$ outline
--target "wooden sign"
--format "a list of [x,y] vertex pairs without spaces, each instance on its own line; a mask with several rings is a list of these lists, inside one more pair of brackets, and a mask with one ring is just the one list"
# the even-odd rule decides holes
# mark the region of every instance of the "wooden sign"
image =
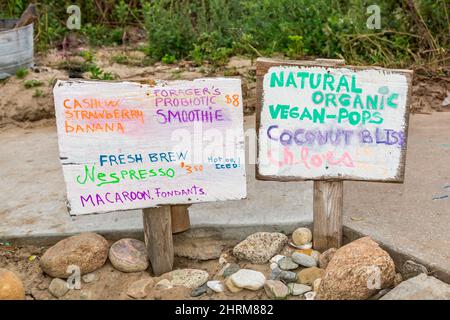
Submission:
[[344,66],[344,60],[318,59],[314,61],[285,61],[266,59],[257,59],[257,100],[258,165],[256,171],[256,178],[263,180],[291,181],[314,180],[313,195],[313,245],[316,250],[323,251],[341,246],[343,231],[343,180],[353,180],[395,182],[403,182],[404,177],[412,72],[407,70],[392,70],[377,68]]
[[411,72],[406,70],[391,70],[371,67],[333,66],[315,61],[283,62],[265,59],[259,59],[257,63],[258,89],[258,164],[257,174],[259,179],[288,181],[297,180],[353,180],[403,182],[407,138],[409,99],[411,84]]
[[70,214],[75,215],[152,207],[175,204],[188,204],[198,202],[243,199],[246,195],[245,160],[241,83],[239,79],[210,78],[191,81],[161,82],[151,85],[129,82],[105,82],[72,80],[68,81],[58,81],[54,88],[54,93],[60,156],[66,185]]

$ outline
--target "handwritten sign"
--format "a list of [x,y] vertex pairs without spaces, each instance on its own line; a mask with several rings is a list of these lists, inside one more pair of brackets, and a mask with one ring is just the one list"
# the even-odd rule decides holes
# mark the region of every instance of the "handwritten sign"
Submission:
[[311,61],[303,63],[281,65],[266,61],[258,61],[257,65],[259,104],[258,117],[258,178],[280,180],[325,180],[329,179],[403,182],[407,135],[409,95],[411,86],[411,74],[407,71],[376,68],[340,67],[328,67],[315,64]]
[[183,204],[199,202],[241,199],[246,196],[245,157],[241,84],[239,79],[218,79],[211,78],[192,81],[160,82],[150,85],[128,82],[58,81],[54,89],[54,93],[60,156],[66,185],[70,213],[74,215],[153,207],[166,204]]

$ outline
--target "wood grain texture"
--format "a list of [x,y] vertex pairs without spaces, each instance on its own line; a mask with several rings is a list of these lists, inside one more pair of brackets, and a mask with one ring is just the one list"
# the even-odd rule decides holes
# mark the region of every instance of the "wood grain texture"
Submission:
[[338,248],[342,245],[343,227],[343,181],[314,181],[313,194],[313,248],[321,252],[322,252],[330,248]]
[[174,257],[173,243],[171,221],[171,210],[170,206],[163,206],[156,208],[148,208],[143,210],[143,218],[145,242],[149,259],[151,263],[154,275],[157,276],[170,271],[173,269]]
[[[413,72],[409,70],[387,69],[375,67],[345,66],[344,61],[336,59],[320,59],[308,61],[276,60],[276,59],[259,58],[256,63],[257,85],[256,123],[258,140],[257,148],[258,158],[256,169],[256,178],[260,180],[281,181],[325,180],[332,181],[348,180],[402,183],[404,178],[407,144],[409,121],[409,108],[411,96],[412,78]],[[399,152],[395,150],[387,150],[385,155],[390,156],[394,153],[398,153],[398,158],[393,161],[385,160],[385,164],[381,165],[369,159],[369,155],[365,155],[366,159],[362,161],[358,158],[355,162],[358,166],[369,168],[367,169],[339,171],[329,169],[310,174],[304,170],[300,175],[299,170],[290,170],[283,168],[282,173],[275,170],[264,170],[264,163],[268,163],[267,159],[261,158],[262,144],[267,143],[268,139],[264,128],[267,128],[267,123],[262,123],[262,116],[264,101],[264,76],[268,73],[271,68],[281,67],[307,68],[318,67],[324,68],[328,72],[339,74],[343,70],[349,74],[353,72],[366,72],[372,70],[381,75],[397,75],[405,77],[407,89],[405,96],[405,101],[404,112],[399,119],[402,123],[399,127],[403,131],[405,144]],[[361,153],[369,152],[376,157],[381,149],[367,148],[365,145],[364,148],[357,147]],[[295,119],[296,123],[292,119],[286,119],[281,122],[289,128],[304,122]],[[278,95],[280,104],[284,104],[287,94],[284,92]],[[299,99],[296,106],[305,106],[305,100]],[[375,173],[375,169],[379,171],[384,170],[389,173],[381,174]],[[310,123],[304,123],[305,129],[311,127]],[[370,173],[370,169],[374,169],[372,174],[366,174],[366,172]],[[375,130],[375,125],[369,129]],[[316,151],[312,148],[310,148],[312,152]],[[280,132],[284,129],[280,127]]]
[[189,205],[172,205],[171,208],[171,217],[172,229],[172,233],[179,233],[187,230],[190,228],[190,224],[189,211],[188,212]]

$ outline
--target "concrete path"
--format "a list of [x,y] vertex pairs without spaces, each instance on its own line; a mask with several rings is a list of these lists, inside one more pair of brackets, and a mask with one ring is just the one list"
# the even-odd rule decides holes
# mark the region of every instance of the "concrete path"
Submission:
[[[435,275],[450,283],[450,198],[445,196],[450,194],[450,175],[450,113],[435,113],[431,115],[412,115],[411,120],[407,159],[405,184],[395,184],[352,182],[344,182],[344,206],[346,235],[351,238],[362,234],[369,235],[403,259],[410,257],[432,268]],[[65,205],[65,188],[58,158],[56,131],[54,127],[30,129],[13,129],[0,133],[0,239],[26,242],[47,241],[83,231],[94,231],[117,238],[122,236],[142,234],[141,211],[118,212],[109,214],[69,217]],[[248,196],[246,200],[191,205],[190,213],[193,230],[198,230],[202,227],[219,230],[220,236],[242,237],[255,230],[278,230],[289,232],[299,225],[306,225],[312,222],[312,182],[285,183],[256,181],[254,177],[254,166],[248,165]],[[246,128],[254,126],[254,117],[247,117]],[[250,155],[254,154],[254,143],[250,143]]]

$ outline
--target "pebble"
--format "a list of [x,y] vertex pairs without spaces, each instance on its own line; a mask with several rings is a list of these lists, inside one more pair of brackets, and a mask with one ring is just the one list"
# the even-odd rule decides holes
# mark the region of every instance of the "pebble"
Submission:
[[20,278],[13,272],[6,269],[0,268],[0,300],[25,300],[25,293],[23,284]]
[[313,246],[311,242],[303,245],[301,245],[297,247],[301,250],[307,250],[312,249]]
[[280,281],[278,280],[266,280],[264,284],[264,288],[267,295],[270,299],[274,299],[278,300],[282,299],[286,299],[289,294],[289,290],[287,286]]
[[293,270],[298,268],[299,267],[297,263],[294,262],[291,258],[285,257],[278,261],[278,265],[280,269],[285,270]]
[[69,237],[60,241],[56,244],[48,249],[40,259],[40,266],[43,271],[54,278],[67,278],[72,274],[68,272],[68,267],[72,265],[78,266],[82,275],[88,273],[90,273],[102,267],[107,260],[109,247],[107,240],[98,234],[92,233],[84,233]]
[[202,285],[208,281],[209,275],[207,271],[196,269],[180,269],[176,270],[166,273],[162,277],[168,280],[171,286],[183,286],[191,289],[196,288]]
[[63,297],[69,290],[68,286],[66,281],[63,280],[58,278],[54,278],[51,282],[49,287],[48,289],[50,293],[54,296],[58,298]]
[[207,287],[214,291],[214,292],[219,293],[224,291],[225,289],[225,288],[222,282],[217,280],[211,280],[206,283]]
[[308,268],[309,267],[313,267],[317,266],[317,264],[316,260],[312,257],[302,253],[294,252],[292,255],[292,260],[296,263],[300,265]]
[[224,253],[220,255],[219,260],[219,265],[224,265],[228,264],[227,258],[228,260],[228,254]]
[[294,282],[297,280],[297,275],[295,272],[282,270],[279,268],[277,267],[273,269],[270,274],[269,277],[270,280],[281,280],[287,283]]
[[258,232],[251,235],[234,247],[233,252],[234,256],[239,259],[243,259],[248,260],[256,264],[260,264],[268,262],[270,258],[279,253],[282,248],[284,247],[288,240],[287,236],[281,233]]
[[319,258],[318,263],[319,261],[319,267],[323,269],[327,269],[326,268],[333,257],[337,250],[336,248],[330,248],[322,253]]
[[411,278],[415,277],[421,273],[428,274],[428,271],[426,267],[411,260],[407,260],[402,266],[401,269],[401,273],[403,277],[404,280],[407,280]]
[[321,278],[316,278],[318,279],[314,280],[313,285],[313,290],[314,292],[318,292],[319,290],[320,285],[322,280]]
[[125,238],[127,239],[122,239],[114,243],[111,247],[109,251],[109,259],[114,268],[120,271],[125,272],[137,272],[144,271],[149,267],[149,262],[147,257],[146,248],[144,242],[134,239]]
[[136,281],[130,284],[127,290],[127,295],[135,299],[140,299],[144,298],[148,295],[150,290],[154,285],[154,280],[151,278],[145,278]]
[[312,268],[307,268],[302,270],[298,272],[297,276],[297,280],[299,283],[312,286],[315,280],[319,278],[322,278],[325,272],[324,270],[316,267],[310,267]]
[[273,270],[273,269],[278,268],[278,264],[277,263],[273,263],[273,261],[270,265],[270,269]]
[[230,278],[227,278],[225,282],[225,284],[227,288],[230,292],[235,293],[242,291],[243,289],[238,287],[234,285]]
[[89,283],[94,282],[98,280],[98,276],[94,273],[89,273],[82,276],[82,278],[83,282],[85,283]]
[[190,294],[193,297],[197,297],[202,295],[206,293],[208,288],[206,282],[205,284],[192,290]]
[[313,291],[311,290],[313,289],[309,286],[301,284],[295,283],[289,283],[288,285],[289,291],[291,295],[296,296],[304,294],[307,292]]
[[171,283],[168,279],[162,279],[155,285],[155,289],[160,290],[164,290],[173,288],[173,285]]
[[227,278],[228,277],[240,270],[240,266],[236,264],[231,264],[228,268],[224,270],[223,275],[223,277]]
[[311,242],[312,240],[312,235],[311,231],[307,228],[302,227],[295,230],[292,235],[292,241],[294,245],[299,246],[304,245]]
[[321,254],[320,252],[316,250],[312,250],[311,254],[309,255],[312,257],[316,260],[317,265],[318,265],[320,256]]
[[[217,274],[217,276],[222,277],[224,276],[224,273],[227,268],[231,265],[230,263],[226,263],[219,271]],[[220,267],[220,264],[219,265]]]
[[285,258],[287,256],[282,255],[278,255],[280,254],[273,256],[270,260],[270,262],[274,263],[278,263],[281,259]]
[[304,295],[307,301],[308,300],[314,300],[316,296],[317,293],[312,291],[310,292],[308,292],[304,294]]
[[240,269],[239,271],[231,275],[230,278],[233,284],[237,287],[254,291],[262,289],[266,280],[264,274],[260,272],[248,269]]

